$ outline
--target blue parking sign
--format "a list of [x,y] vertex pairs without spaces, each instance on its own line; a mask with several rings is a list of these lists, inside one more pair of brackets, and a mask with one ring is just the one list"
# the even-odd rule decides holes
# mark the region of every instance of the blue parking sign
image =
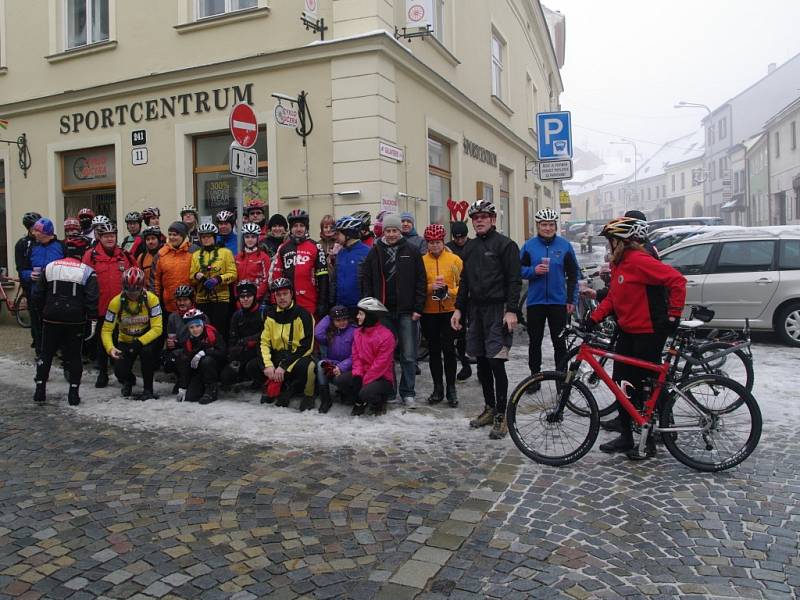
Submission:
[[571,116],[569,111],[537,113],[539,160],[563,159],[572,158],[573,152],[571,130]]

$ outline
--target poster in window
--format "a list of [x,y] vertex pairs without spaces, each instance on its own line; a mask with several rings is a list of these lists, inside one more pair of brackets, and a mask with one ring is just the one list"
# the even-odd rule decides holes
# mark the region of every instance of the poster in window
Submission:
[[204,187],[204,197],[206,209],[210,212],[217,212],[224,209],[235,211],[236,203],[235,199],[237,182],[237,178],[233,177],[222,177],[222,178],[206,181]]

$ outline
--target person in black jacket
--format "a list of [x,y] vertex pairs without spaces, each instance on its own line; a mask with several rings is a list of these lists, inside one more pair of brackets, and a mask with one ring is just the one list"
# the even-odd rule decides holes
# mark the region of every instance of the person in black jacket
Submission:
[[[457,355],[462,366],[456,376],[457,381],[464,381],[470,378],[472,374],[472,370],[470,361],[466,354],[466,333],[467,329],[466,314],[462,315],[462,328],[456,333],[455,342]],[[466,223],[462,221],[456,221],[451,223],[451,241],[447,242],[446,246],[455,254],[464,261],[466,253],[467,243],[471,240],[468,236],[468,227]]]
[[[34,224],[41,218],[41,214],[34,212],[26,212],[23,216],[22,223],[26,230],[26,234],[15,243],[15,262],[16,270],[18,275],[25,271],[31,271],[31,251],[36,242],[36,239],[32,229]],[[31,298],[31,283],[20,278],[20,283],[27,298]],[[31,347],[35,348],[38,333],[31,327],[31,332],[32,340]]]
[[262,368],[259,359],[259,344],[264,325],[264,313],[260,305],[255,302],[257,287],[255,282],[248,280],[243,280],[238,282],[236,289],[239,307],[232,317],[229,333],[228,363],[222,370],[220,379],[223,386],[228,386],[248,378],[259,388],[263,382]]
[[407,408],[414,408],[417,348],[418,344],[418,322],[423,312],[427,289],[427,279],[422,257],[418,250],[409,244],[402,234],[400,216],[388,213],[383,220],[383,237],[374,244],[362,265],[361,278],[362,297],[375,297],[390,311],[385,322],[397,339],[400,352],[401,374],[399,389],[401,401]]
[[190,309],[183,316],[189,335],[183,346],[183,351],[177,360],[179,378],[178,401],[197,402],[204,405],[217,401],[217,383],[221,367],[224,363],[226,355],[225,343],[222,337],[212,325],[208,324],[206,315],[200,309]]
[[36,371],[34,401],[41,404],[46,401],[46,385],[55,353],[61,348],[66,365],[69,382],[68,403],[73,406],[80,404],[79,391],[82,374],[82,347],[86,337],[87,320],[91,322],[89,337],[93,334],[97,324],[97,307],[99,292],[96,275],[93,269],[76,258],[64,258],[48,263],[35,285],[32,295],[32,300],[42,318],[42,343]]
[[462,326],[462,313],[468,312],[469,327],[467,333],[467,353],[477,358],[478,376],[484,394],[485,406],[482,414],[469,422],[474,429],[494,423],[489,438],[498,440],[507,434],[505,415],[508,387],[508,380],[505,368],[513,341],[513,331],[517,324],[517,305],[521,289],[521,269],[518,245],[512,240],[496,231],[496,208],[490,201],[475,201],[469,210],[476,236],[467,246],[455,310],[451,322],[454,329],[459,330]]

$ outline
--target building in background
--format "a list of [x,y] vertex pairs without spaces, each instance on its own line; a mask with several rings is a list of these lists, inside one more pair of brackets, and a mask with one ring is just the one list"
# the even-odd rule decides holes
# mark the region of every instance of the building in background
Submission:
[[769,181],[768,185],[769,203],[769,223],[775,225],[800,224],[800,149],[798,149],[798,123],[800,123],[800,97],[796,97],[794,101],[766,121],[763,134],[767,142]]
[[[22,213],[36,209],[61,224],[64,217],[87,205],[122,222],[125,212],[158,205],[168,223],[186,203],[197,207],[202,217],[261,198],[273,213],[304,207],[316,223],[327,212],[339,216],[358,209],[412,211],[420,229],[430,222],[449,222],[448,200],[468,203],[480,198],[494,200],[500,209],[499,228],[519,241],[527,237],[535,210],[558,203],[559,182],[541,182],[528,168],[537,156],[536,113],[559,109],[565,32],[563,15],[544,10],[537,0],[476,1],[428,0],[433,34],[424,41],[395,39],[395,29],[410,26],[407,0],[323,0],[312,3],[328,28],[323,41],[301,23],[302,0],[173,0],[149,3],[145,11],[140,3],[117,0],[58,0],[32,3],[0,1],[0,118],[9,120],[8,137],[27,133],[33,165],[25,178],[11,149],[0,147],[5,182],[7,250],[18,232]],[[253,107],[259,124],[257,179],[236,178],[229,173],[229,113],[241,101]],[[313,127],[305,145],[294,129],[276,125],[274,92],[295,97],[305,91]]]

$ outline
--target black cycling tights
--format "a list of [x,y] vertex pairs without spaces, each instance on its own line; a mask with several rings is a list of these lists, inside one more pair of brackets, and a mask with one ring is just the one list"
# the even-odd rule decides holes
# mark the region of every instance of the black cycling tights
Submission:
[[494,408],[498,412],[505,413],[508,389],[508,379],[505,367],[505,360],[485,357],[477,357],[477,366],[478,378],[482,387],[486,405]]

